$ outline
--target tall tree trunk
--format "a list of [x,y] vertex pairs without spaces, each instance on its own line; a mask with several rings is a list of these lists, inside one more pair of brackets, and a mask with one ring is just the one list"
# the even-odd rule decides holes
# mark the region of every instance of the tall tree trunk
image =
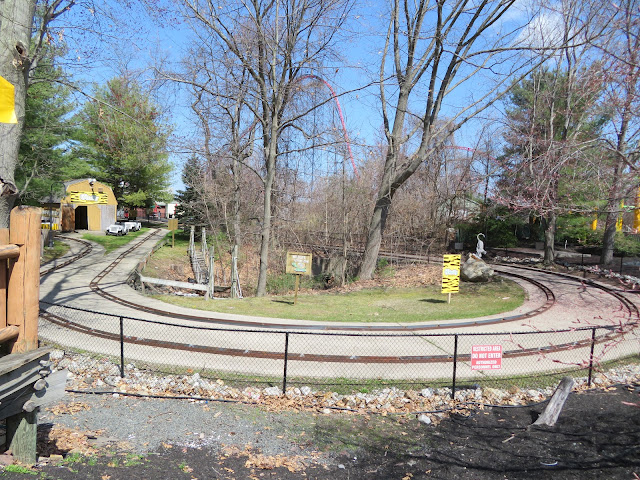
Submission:
[[609,192],[609,197],[607,202],[606,211],[605,229],[603,237],[603,245],[600,263],[603,266],[609,265],[613,260],[615,242],[616,226],[619,214],[619,207],[621,196],[621,183],[620,175],[624,168],[624,164],[619,159],[614,168],[613,178]]
[[234,244],[240,247],[241,243],[240,220],[240,197],[241,193],[240,182],[240,172],[239,163],[236,155],[234,155],[232,162],[233,195],[232,204],[232,220],[233,238]]
[[264,203],[261,236],[260,261],[259,272],[256,296],[262,296],[266,295],[266,288],[268,269],[268,261],[270,245],[272,210],[272,190],[275,177],[276,159],[277,154],[275,142],[276,137],[273,133],[273,129],[270,143],[267,149],[267,162],[266,160],[267,170],[264,185]]
[[0,26],[0,75],[15,87],[15,108],[18,124],[12,124],[0,123],[0,228],[9,228],[9,214],[17,197],[18,190],[15,184],[14,174],[18,159],[18,154],[24,121],[26,94],[30,64],[28,48],[35,7],[35,0],[2,0],[0,4],[1,19]]
[[552,212],[547,217],[543,219],[544,225],[544,254],[543,265],[550,265],[554,263],[555,253],[554,249],[555,237],[557,218],[556,214]]
[[372,215],[370,221],[368,232],[366,245],[362,263],[359,273],[360,278],[365,279],[371,279],[377,265],[378,254],[381,246],[382,236],[391,204],[391,196],[384,196],[377,201]]

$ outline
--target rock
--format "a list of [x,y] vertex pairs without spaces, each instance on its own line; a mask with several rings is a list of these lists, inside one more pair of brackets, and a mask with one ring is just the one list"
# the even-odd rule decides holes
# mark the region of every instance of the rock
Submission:
[[263,390],[265,395],[268,396],[278,396],[282,393],[279,387],[275,386],[271,387],[268,387]]
[[49,357],[51,361],[56,361],[60,360],[64,357],[65,353],[63,350],[55,350],[51,352]]
[[461,265],[461,280],[469,282],[488,282],[495,274],[492,268],[491,268],[482,260],[473,254],[470,254],[467,260]]
[[429,398],[433,396],[434,394],[434,390],[431,388],[426,388],[422,390],[421,391],[421,395],[426,398]]
[[432,422],[432,420],[427,415],[423,414],[422,414],[418,416],[418,421],[427,425],[431,424]]
[[12,455],[4,454],[2,455],[0,455],[0,465],[5,466],[12,465],[13,463],[13,457]]
[[303,396],[306,396],[310,394],[311,392],[311,388],[307,386],[304,386],[300,388],[300,391]]

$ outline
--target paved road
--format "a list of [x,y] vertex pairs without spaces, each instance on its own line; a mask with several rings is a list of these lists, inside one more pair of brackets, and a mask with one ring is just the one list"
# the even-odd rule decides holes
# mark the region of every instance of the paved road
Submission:
[[[121,261],[100,281],[99,286],[107,293],[137,304],[185,315],[208,317],[213,323],[169,318],[115,303],[97,294],[88,286],[94,278],[131,246],[125,246],[107,255],[95,244],[91,253],[74,263],[44,276],[41,281],[41,301],[155,322],[126,321],[125,334],[147,340],[136,344],[126,344],[126,358],[151,362],[247,373],[281,375],[283,366],[282,354],[287,344],[290,376],[307,376],[411,378],[438,378],[450,375],[452,363],[443,357],[454,355],[455,337],[430,334],[493,333],[482,337],[460,336],[458,343],[458,356],[468,355],[474,344],[502,344],[504,350],[516,353],[542,345],[563,345],[575,343],[573,348],[526,357],[521,355],[504,362],[500,373],[505,375],[547,370],[563,363],[577,363],[589,357],[590,331],[531,335],[524,333],[598,325],[608,326],[626,320],[626,313],[618,299],[597,288],[543,272],[526,272],[528,276],[548,286],[555,293],[556,303],[544,312],[524,320],[518,316],[541,307],[547,299],[540,290],[529,283],[519,280],[529,297],[525,304],[506,316],[518,319],[486,326],[479,322],[506,317],[497,315],[475,319],[480,325],[470,325],[468,320],[453,320],[441,323],[446,327],[433,331],[433,324],[381,324],[388,332],[366,332],[365,336],[319,335],[317,329],[335,330],[336,324],[313,323],[314,333],[308,331],[308,321],[272,319],[195,311],[167,304],[140,294],[125,284],[129,274],[150,251],[161,235],[149,239]],[[62,344],[115,356],[119,355],[119,343],[99,336],[76,332],[41,321],[41,336]],[[56,310],[83,328],[119,334],[119,323],[117,317]],[[607,342],[596,346],[596,354],[606,358],[633,352],[634,344],[624,342],[614,350]],[[257,322],[250,332],[246,326],[229,326],[228,321]],[[468,367],[460,374],[481,377],[485,372],[471,371]],[[175,348],[153,345],[154,341],[175,342]],[[216,326],[215,318],[223,320],[219,330],[202,329],[203,326]],[[266,323],[278,324],[277,331],[260,326]],[[504,270],[518,272],[515,267],[500,267]],[[73,241],[72,251],[79,247]],[[286,339],[283,330],[291,332]]]

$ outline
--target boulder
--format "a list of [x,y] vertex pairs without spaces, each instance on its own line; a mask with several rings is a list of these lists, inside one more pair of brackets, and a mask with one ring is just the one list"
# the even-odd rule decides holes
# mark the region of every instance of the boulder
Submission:
[[461,265],[461,280],[469,282],[488,282],[495,274],[492,268],[489,267],[484,261],[474,254],[470,254],[467,260]]

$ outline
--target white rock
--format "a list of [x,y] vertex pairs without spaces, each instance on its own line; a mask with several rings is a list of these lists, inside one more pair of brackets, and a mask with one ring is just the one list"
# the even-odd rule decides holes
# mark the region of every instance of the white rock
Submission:
[[421,391],[421,395],[426,398],[429,398],[433,396],[434,392],[432,388],[426,388],[422,390]]
[[306,396],[310,394],[311,392],[311,388],[307,386],[302,386],[300,390],[302,395]]
[[268,387],[263,390],[265,395],[270,396],[278,396],[282,393],[279,387],[275,386],[271,387]]
[[418,416],[418,421],[427,425],[431,424],[432,422],[432,420],[427,415],[423,414],[422,414]]

